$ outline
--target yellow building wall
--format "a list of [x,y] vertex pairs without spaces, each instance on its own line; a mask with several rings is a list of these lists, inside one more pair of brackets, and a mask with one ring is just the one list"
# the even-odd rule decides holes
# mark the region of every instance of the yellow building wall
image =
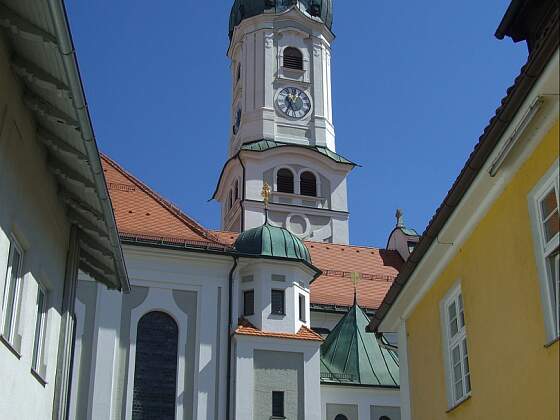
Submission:
[[[423,299],[415,309],[407,323],[412,415],[413,420],[463,419],[522,420],[558,420],[560,392],[559,341],[547,348],[544,321],[528,205],[528,194],[559,156],[559,127],[557,122],[522,166]],[[472,397],[448,412],[440,313],[440,303],[448,291],[460,278],[464,300],[471,373]]]

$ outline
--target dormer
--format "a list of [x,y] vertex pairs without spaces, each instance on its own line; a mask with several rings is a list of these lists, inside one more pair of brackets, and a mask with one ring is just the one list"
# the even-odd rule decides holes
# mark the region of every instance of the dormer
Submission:
[[413,229],[407,228],[404,221],[404,216],[402,210],[398,209],[396,213],[397,224],[389,236],[387,247],[388,250],[396,250],[405,261],[410,257],[420,239],[420,235]]

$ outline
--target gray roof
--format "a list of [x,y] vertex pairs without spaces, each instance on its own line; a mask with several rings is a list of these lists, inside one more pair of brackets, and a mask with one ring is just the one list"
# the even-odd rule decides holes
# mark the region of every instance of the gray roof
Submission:
[[12,51],[12,68],[22,81],[24,102],[35,118],[38,140],[43,143],[47,152],[48,166],[58,182],[60,190],[60,199],[66,203],[69,220],[80,228],[80,269],[113,289],[129,290],[128,279],[111,204],[107,189],[79,72],[66,14],[62,0],[0,0],[0,25]]

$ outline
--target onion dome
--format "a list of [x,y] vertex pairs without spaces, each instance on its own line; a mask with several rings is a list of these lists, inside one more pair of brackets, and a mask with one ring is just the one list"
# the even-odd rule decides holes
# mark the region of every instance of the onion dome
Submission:
[[333,0],[235,0],[230,16],[229,35],[231,39],[234,30],[244,19],[268,12],[280,13],[292,7],[297,7],[304,13],[313,18],[319,19],[330,29],[332,29],[333,15]]
[[238,253],[255,256],[270,257],[302,261],[311,264],[311,258],[308,250],[304,244],[303,241],[287,230],[280,227],[276,227],[267,223],[262,226],[248,230],[240,234],[234,244],[234,248]]

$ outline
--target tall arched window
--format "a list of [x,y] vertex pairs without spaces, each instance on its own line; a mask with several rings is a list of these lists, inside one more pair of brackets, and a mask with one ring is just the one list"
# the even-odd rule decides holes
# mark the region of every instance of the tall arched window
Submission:
[[283,57],[283,66],[292,69],[303,70],[303,56],[302,52],[298,49],[293,47],[289,47],[284,50]]
[[278,171],[277,176],[277,191],[285,193],[294,193],[294,177],[292,172],[289,169],[283,168]]
[[345,415],[341,414],[338,414],[335,418],[335,420],[348,420],[348,419]]
[[241,63],[239,63],[237,64],[236,73],[236,82],[238,82],[241,78]]
[[143,316],[138,323],[137,333],[132,412],[132,420],[138,420],[149,419],[174,420],[176,408],[177,359],[178,349],[178,327],[174,319],[165,313],[154,311]]
[[239,181],[237,180],[235,181],[234,192],[234,199],[235,201],[239,200],[240,196],[239,185]]
[[301,174],[300,179],[300,191],[301,195],[308,196],[317,197],[317,181],[315,176],[312,172],[306,171]]

